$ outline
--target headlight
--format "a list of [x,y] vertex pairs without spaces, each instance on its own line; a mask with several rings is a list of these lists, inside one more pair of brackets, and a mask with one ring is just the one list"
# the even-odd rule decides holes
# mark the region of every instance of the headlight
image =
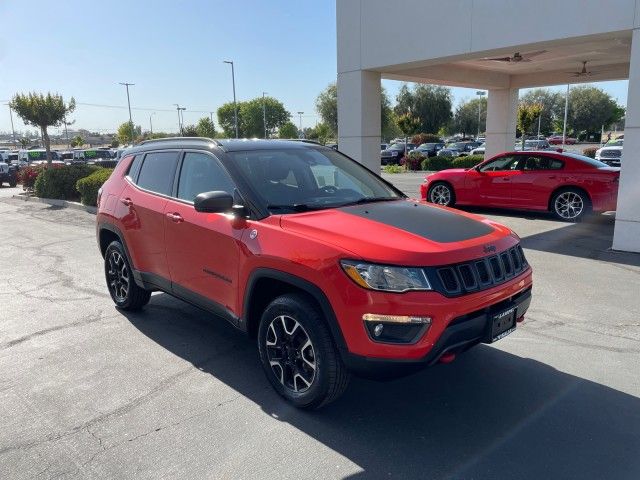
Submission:
[[357,284],[364,288],[381,291],[395,292],[400,293],[412,290],[430,290],[432,289],[423,269],[419,268],[403,267],[380,265],[356,261],[342,260],[341,265],[346,274]]

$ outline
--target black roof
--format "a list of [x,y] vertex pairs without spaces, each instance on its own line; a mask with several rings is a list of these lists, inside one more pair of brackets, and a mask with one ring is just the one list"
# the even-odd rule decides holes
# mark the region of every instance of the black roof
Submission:
[[253,150],[290,149],[316,147],[320,146],[318,143],[309,141],[269,139],[221,139],[217,140],[201,137],[172,137],[160,139],[147,140],[127,150],[127,153],[133,153],[160,148],[189,148],[208,149],[219,148],[226,152]]

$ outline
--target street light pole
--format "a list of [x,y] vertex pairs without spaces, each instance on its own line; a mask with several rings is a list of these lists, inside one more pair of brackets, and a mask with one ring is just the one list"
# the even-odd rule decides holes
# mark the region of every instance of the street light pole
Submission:
[[[14,149],[16,146],[16,138],[13,120],[12,113],[12,109],[10,104],[7,104],[9,108],[11,124],[12,131],[13,143]],[[65,127],[66,129],[66,124]]]
[[302,115],[305,113],[301,111],[298,111],[299,119],[299,131],[301,135],[302,133]]
[[180,105],[178,104],[174,104],[176,107],[178,116],[179,126],[180,135],[183,136],[183,124],[181,111],[183,111],[187,109],[184,107],[180,107]]
[[569,93],[570,89],[570,85],[568,83],[567,85],[567,89],[565,101],[564,119],[563,130],[563,135],[562,148],[564,152],[565,147],[566,137],[567,123],[568,111]]
[[266,92],[262,92],[263,106],[263,118],[264,134],[264,138],[267,139],[268,137],[267,131],[266,114],[266,107],[265,96]]
[[480,137],[480,133],[481,115],[481,98],[485,95],[484,91],[477,90],[479,91],[476,91],[476,96],[477,94],[479,98],[478,105],[478,119],[477,134],[476,139]]
[[223,61],[223,62],[231,65],[232,77],[233,92],[234,106],[234,115],[235,131],[235,135],[237,139],[239,137],[238,122],[238,116],[236,96],[235,82],[234,65],[234,61]]
[[156,114],[156,112],[152,112],[149,117],[150,127],[150,135],[153,135],[152,118],[152,116]]
[[132,83],[120,82],[120,85],[124,85],[126,87],[128,106],[129,114],[131,127],[132,129],[132,136],[133,134],[133,126],[131,110],[130,102],[129,87],[130,86],[136,85]]

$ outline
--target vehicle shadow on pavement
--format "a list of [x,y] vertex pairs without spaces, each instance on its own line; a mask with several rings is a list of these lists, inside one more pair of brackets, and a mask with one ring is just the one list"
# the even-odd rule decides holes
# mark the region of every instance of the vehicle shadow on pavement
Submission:
[[[265,414],[291,425],[358,465],[364,471],[348,478],[548,479],[553,478],[640,478],[640,399],[596,383],[558,371],[548,365],[482,345],[460,356],[453,364],[436,366],[409,377],[383,383],[354,378],[344,396],[318,412],[300,411],[287,404],[271,389],[260,366],[254,342],[224,322],[165,294],[157,294],[144,312],[126,314],[132,325],[159,345],[223,382],[262,408]],[[229,345],[230,354],[210,357],[211,345]]]

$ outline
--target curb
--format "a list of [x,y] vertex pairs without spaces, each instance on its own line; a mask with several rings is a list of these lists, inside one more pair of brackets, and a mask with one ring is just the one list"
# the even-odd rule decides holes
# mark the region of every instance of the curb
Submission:
[[97,214],[97,207],[90,206],[86,206],[80,203],[63,200],[42,198],[27,195],[23,194],[16,194],[11,197],[13,198],[25,201],[27,201],[42,203],[54,206],[62,207],[82,211],[93,214]]

